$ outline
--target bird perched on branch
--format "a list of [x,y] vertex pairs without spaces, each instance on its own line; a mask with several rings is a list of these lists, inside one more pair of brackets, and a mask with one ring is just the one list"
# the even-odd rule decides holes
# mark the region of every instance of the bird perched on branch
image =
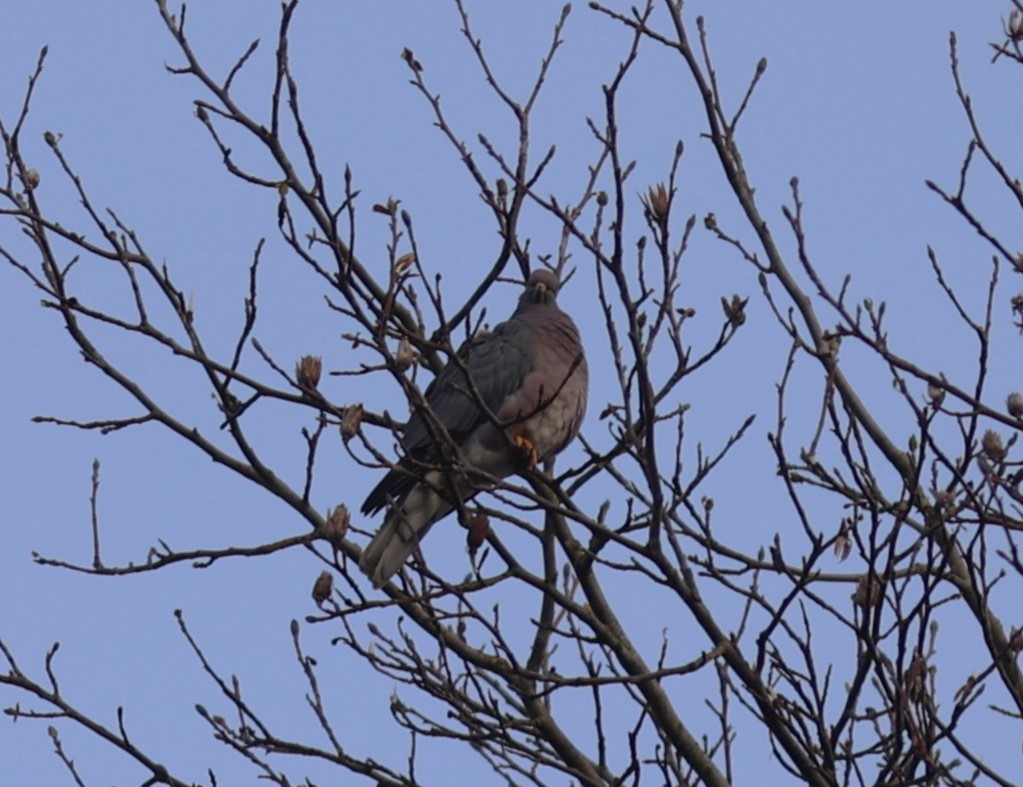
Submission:
[[549,270],[532,271],[513,316],[490,332],[473,338],[451,359],[425,391],[425,406],[415,407],[400,438],[405,455],[370,493],[361,508],[369,516],[387,507],[387,518],[362,555],[360,566],[378,588],[397,572],[433,524],[487,485],[485,477],[504,478],[524,467],[531,468],[559,453],[578,433],[586,408],[589,372],[576,325],[557,305],[558,277]]

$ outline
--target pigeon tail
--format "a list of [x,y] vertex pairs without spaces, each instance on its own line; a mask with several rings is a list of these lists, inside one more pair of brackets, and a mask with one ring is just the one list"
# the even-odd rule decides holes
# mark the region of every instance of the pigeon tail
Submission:
[[414,489],[391,515],[366,548],[359,562],[359,567],[371,580],[374,587],[379,589],[400,569],[433,524],[449,512],[452,508],[440,495],[427,485],[421,485]]

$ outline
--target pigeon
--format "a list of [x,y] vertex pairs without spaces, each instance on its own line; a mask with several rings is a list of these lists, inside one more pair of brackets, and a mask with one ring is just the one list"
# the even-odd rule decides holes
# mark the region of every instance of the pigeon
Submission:
[[585,413],[588,390],[588,369],[576,323],[557,306],[558,277],[546,268],[532,271],[513,315],[490,332],[470,338],[425,390],[426,408],[414,408],[400,439],[404,455],[368,495],[360,510],[368,516],[387,508],[386,520],[364,551],[359,564],[377,589],[387,582],[403,565],[432,525],[487,486],[486,477],[502,479],[525,467],[532,468],[556,455],[576,437]]

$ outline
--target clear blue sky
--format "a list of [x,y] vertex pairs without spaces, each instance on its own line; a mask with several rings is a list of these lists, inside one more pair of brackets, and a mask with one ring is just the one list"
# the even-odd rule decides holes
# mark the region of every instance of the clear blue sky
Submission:
[[[254,544],[303,531],[295,515],[160,429],[145,426],[105,437],[29,423],[39,413],[83,420],[138,414],[127,397],[80,360],[58,321],[17,270],[0,266],[3,390],[0,472],[5,508],[0,565],[0,632],[27,670],[40,677],[43,653],[55,639],[62,643],[55,664],[68,698],[112,726],[122,704],[132,738],[179,776],[199,780],[213,766],[222,785],[254,783],[254,770],[211,739],[193,704],[226,710],[176,629],[171,610],[181,608],[210,658],[228,674],[237,672],[249,697],[285,737],[320,739],[291,650],[288,621],[315,612],[308,593],[320,566],[301,550],[260,561],[233,560],[200,572],[184,567],[122,579],[95,578],[35,566],[31,551],[87,563],[90,465],[95,456],[103,463],[100,502],[105,557],[111,564],[141,560],[158,537],[179,549]],[[733,107],[761,56],[770,64],[738,137],[767,220],[780,229],[791,176],[800,178],[813,254],[832,284],[852,272],[856,295],[889,300],[893,340],[929,367],[951,373],[968,367],[970,348],[929,278],[924,245],[934,244],[971,308],[979,308],[990,254],[923,184],[925,177],[953,185],[968,137],[948,68],[948,31],[958,32],[963,71],[990,142],[1020,172],[1019,71],[989,64],[1009,2],[847,3],[694,2],[687,13],[706,15],[721,85]],[[322,355],[328,370],[352,364],[350,351],[316,281],[274,235],[277,195],[244,186],[227,175],[191,108],[200,86],[163,68],[182,62],[152,3],[35,1],[3,8],[5,78],[0,81],[0,115],[11,122],[41,45],[50,54],[30,115],[23,153],[41,175],[40,196],[48,212],[69,226],[86,222],[41,138],[53,130],[98,204],[114,208],[195,300],[196,320],[215,353],[228,354],[242,317],[248,262],[259,237],[270,237],[263,269],[260,341],[287,365],[304,353]],[[347,163],[362,194],[361,259],[386,271],[385,222],[367,209],[393,195],[413,214],[425,265],[443,275],[446,303],[460,304],[499,250],[499,239],[452,149],[437,131],[398,54],[413,49],[456,128],[473,146],[480,131],[507,148],[513,140],[511,119],[488,92],[449,2],[307,3],[299,9],[291,48],[309,126],[336,194]],[[684,301],[706,318],[693,324],[697,343],[716,333],[721,295],[752,294],[749,325],[729,354],[689,387],[692,439],[717,445],[752,411],[762,416],[750,439],[717,479],[718,521],[728,537],[747,531],[752,546],[791,526],[764,441],[787,344],[757,293],[755,273],[700,229],[686,264]],[[623,106],[623,139],[638,166],[631,182],[635,194],[664,177],[677,138],[686,143],[678,214],[707,214],[747,237],[702,132],[704,116],[679,62],[647,43]],[[601,113],[601,90],[629,45],[623,29],[578,2],[537,114],[533,152],[558,144],[546,190],[566,197],[577,193],[594,150],[583,120]],[[386,714],[392,686],[330,642],[327,626],[305,630],[344,742],[354,751],[401,762],[408,745]],[[278,4],[206,0],[188,9],[193,44],[213,75],[222,75],[253,38],[264,40],[251,69],[238,79],[238,95],[252,111],[266,106]],[[561,4],[468,0],[472,21],[508,90],[520,96],[531,80]],[[216,413],[197,372],[152,348],[100,331],[108,349],[186,420],[215,429]],[[0,724],[0,770],[4,784],[69,784],[41,723]],[[61,721],[64,743],[88,784],[134,784],[140,772],[113,749]],[[302,418],[288,412],[264,416],[255,433],[281,476],[297,483],[303,470]],[[354,511],[373,477],[349,472],[339,446],[323,458],[313,498],[321,510],[344,500]],[[453,744],[424,745],[419,775],[426,784],[448,784],[454,766],[488,784],[482,762]],[[1023,245],[1019,220],[990,182],[974,192],[980,210],[1011,244]],[[394,387],[373,389],[351,378],[331,378],[323,390],[338,404],[367,401],[401,411]],[[78,282],[83,295],[118,309],[125,297],[101,262],[86,260]],[[610,379],[608,352],[589,346],[594,385],[585,433],[594,443],[603,440],[601,385]],[[864,393],[890,425],[899,423],[885,371],[863,364]],[[563,298],[588,337],[602,338],[586,275]],[[450,577],[466,572],[462,532],[437,528],[433,554],[449,553]],[[534,209],[523,223],[537,253],[556,252],[557,227]],[[686,620],[666,621],[637,605],[635,624],[655,632],[668,625],[679,653],[688,653]],[[992,391],[1009,392],[1018,366],[1018,346],[1001,341]],[[504,318],[516,293],[504,286],[487,301],[491,322]],[[752,784],[770,756],[762,747],[739,771]],[[24,249],[11,223],[4,222],[0,241]],[[245,143],[237,152],[256,169],[266,163]],[[3,707],[29,699],[0,689]]]

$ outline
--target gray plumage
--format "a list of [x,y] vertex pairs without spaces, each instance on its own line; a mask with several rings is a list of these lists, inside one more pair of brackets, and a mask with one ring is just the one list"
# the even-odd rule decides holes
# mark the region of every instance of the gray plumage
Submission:
[[[405,455],[368,495],[361,511],[369,516],[387,507],[387,518],[364,552],[359,565],[379,588],[402,566],[431,526],[456,507],[455,499],[468,500],[486,484],[462,471],[452,471],[458,464],[450,445],[455,445],[468,468],[502,479],[523,467],[546,460],[561,451],[577,434],[587,406],[588,370],[576,325],[556,304],[559,281],[551,271],[532,271],[513,316],[489,333],[476,336],[458,351],[458,361],[450,361],[427,388],[424,396],[432,416],[414,409],[400,439]],[[447,432],[450,442],[435,434],[438,426]]]

